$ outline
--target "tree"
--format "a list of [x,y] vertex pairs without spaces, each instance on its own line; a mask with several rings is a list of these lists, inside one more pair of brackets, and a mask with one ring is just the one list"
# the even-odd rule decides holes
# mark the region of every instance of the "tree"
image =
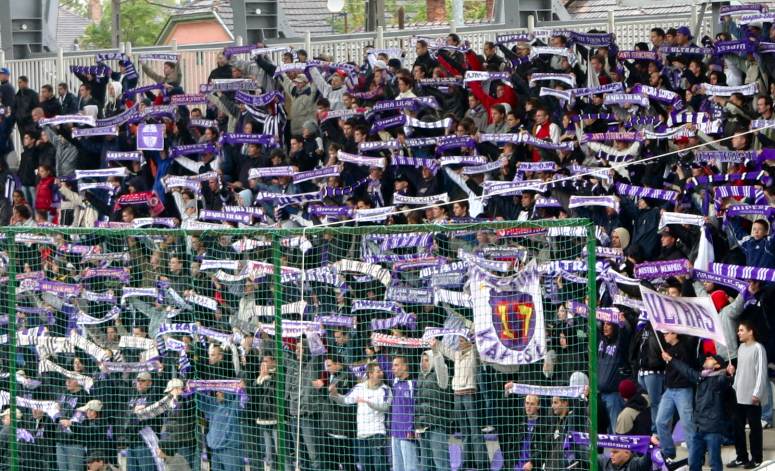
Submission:
[[88,16],[87,5],[85,1],[81,0],[59,0],[59,6],[79,15],[84,17]]
[[[154,45],[162,28],[172,11],[156,4],[149,3],[145,0],[122,0],[120,14],[121,41],[129,41],[134,46],[147,46]],[[111,48],[112,14],[110,2],[105,2],[103,17],[99,23],[90,25],[86,28],[82,43],[87,48]],[[157,3],[171,3],[161,0]]]

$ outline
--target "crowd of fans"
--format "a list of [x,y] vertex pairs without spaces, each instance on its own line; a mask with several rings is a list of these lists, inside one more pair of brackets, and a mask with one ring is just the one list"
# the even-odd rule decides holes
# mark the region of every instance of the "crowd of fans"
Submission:
[[[471,303],[438,295],[443,287],[470,296],[465,273],[455,279],[417,276],[422,267],[441,275],[471,251],[482,264],[508,261],[511,272],[526,268],[531,260],[582,259],[585,234],[562,231],[535,233],[484,230],[434,233],[432,237],[347,233],[285,238],[281,295],[271,276],[271,244],[261,237],[195,234],[233,227],[384,226],[589,218],[596,227],[600,305],[617,313],[598,326],[597,381],[600,434],[650,436],[645,450],[617,447],[600,461],[603,469],[645,470],[659,461],[670,469],[680,456],[672,436],[679,416],[691,471],[708,462],[714,471],[722,470],[720,447],[734,443],[737,456],[728,466],[751,469],[763,462],[762,429],[772,426],[775,343],[775,240],[770,228],[775,206],[774,165],[775,30],[772,15],[757,5],[727,9],[721,34],[697,39],[687,27],[656,29],[632,50],[619,50],[611,33],[558,31],[500,36],[479,54],[455,33],[439,41],[416,37],[414,64],[404,63],[402,50],[367,48],[362,63],[336,63],[337,58],[263,45],[227,48],[200,90],[183,90],[181,67],[175,54],[97,54],[94,66],[71,68],[83,83],[71,92],[64,83],[31,90],[28,79],[0,67],[0,155],[20,154],[18,170],[0,158],[0,224],[29,227],[30,233],[15,232],[14,257],[6,245],[2,265],[18,272],[16,356],[3,354],[4,370],[15,365],[18,397],[13,411],[4,392],[1,434],[7,443],[14,414],[21,469],[101,470],[126,462],[126,470],[199,469],[205,460],[212,470],[275,469],[278,453],[278,423],[285,423],[287,458],[307,470],[423,470],[460,469],[587,469],[590,457],[571,432],[589,432],[585,268],[556,267],[543,273],[546,350],[540,361],[505,366],[484,361],[473,334]],[[707,339],[655,330],[641,312],[639,284],[675,297],[710,297],[724,326],[725,347]],[[61,235],[34,232],[36,227],[124,228],[183,227],[189,236]],[[278,359],[271,324],[274,300],[283,299],[283,318],[322,326],[322,330],[283,331],[282,356]],[[468,335],[451,334],[410,344],[428,328],[467,329]],[[12,132],[19,131],[23,148],[13,149]],[[140,87],[138,64],[150,82]],[[286,396],[274,397],[281,378]],[[383,325],[385,311],[399,316]],[[10,465],[4,447],[0,467]]]

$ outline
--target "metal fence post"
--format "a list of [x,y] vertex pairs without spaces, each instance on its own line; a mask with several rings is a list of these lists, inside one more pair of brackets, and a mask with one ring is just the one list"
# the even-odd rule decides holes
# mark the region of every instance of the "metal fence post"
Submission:
[[235,38],[235,43],[237,46],[241,46],[244,44],[244,40],[242,36],[241,35],[237,35]]
[[64,52],[62,48],[57,48],[57,55],[55,65],[56,65],[57,77],[58,82],[65,82],[67,78],[65,65],[64,60]]
[[304,43],[305,49],[309,55],[311,52],[312,47],[311,32],[307,31],[305,35],[305,39]]
[[528,15],[527,22],[528,33],[532,34],[534,32],[535,28],[535,16],[533,15]]
[[5,53],[1,48],[0,50],[0,67],[6,66],[5,65]]
[[615,16],[614,9],[610,9],[608,12],[608,16],[607,23],[608,33],[615,33]]
[[282,249],[279,235],[273,232],[272,239],[272,260],[274,268],[273,279],[273,294],[275,333],[274,338],[275,344],[276,374],[277,378],[275,395],[277,419],[277,459],[276,463],[279,471],[284,471],[287,457],[287,439],[285,419],[285,368],[282,335],[282,283],[281,279]]
[[591,222],[587,220],[587,275],[588,321],[588,356],[589,372],[588,376],[589,384],[589,407],[590,467],[590,471],[598,471],[597,454],[598,409],[597,404],[598,391],[597,382],[597,326],[596,317],[597,297],[596,244],[595,229]]
[[384,27],[382,26],[378,26],[376,32],[376,37],[375,46],[378,48],[384,48]]

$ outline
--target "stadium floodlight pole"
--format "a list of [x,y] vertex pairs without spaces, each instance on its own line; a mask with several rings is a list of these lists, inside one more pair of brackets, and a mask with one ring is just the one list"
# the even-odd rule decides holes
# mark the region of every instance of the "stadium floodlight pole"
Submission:
[[596,318],[597,298],[596,241],[595,227],[591,220],[587,220],[587,276],[588,332],[589,393],[588,397],[589,411],[589,433],[590,471],[598,471],[597,451],[598,409],[597,399],[598,395],[597,374],[597,325]]

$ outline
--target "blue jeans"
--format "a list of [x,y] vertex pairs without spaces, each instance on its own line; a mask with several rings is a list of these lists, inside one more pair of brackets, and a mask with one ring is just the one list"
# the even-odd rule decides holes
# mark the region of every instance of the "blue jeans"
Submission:
[[385,446],[386,444],[386,437],[383,435],[377,435],[362,439],[357,439],[358,457],[363,471],[388,471]]
[[418,435],[419,437],[421,468],[426,471],[437,470],[446,470],[450,469],[449,447],[449,438],[446,432],[433,429],[428,429],[423,433]]
[[772,384],[768,377],[765,386],[764,396],[765,397],[761,398],[762,410],[762,418],[768,425],[773,426],[773,415],[772,392]]
[[228,447],[217,450],[212,450],[211,467],[210,466],[211,471],[242,471],[244,468],[243,455],[242,451],[235,447]]
[[672,438],[672,432],[673,426],[672,421],[675,411],[677,410],[685,432],[686,442],[690,449],[690,460],[689,465],[692,466],[691,455],[694,431],[693,420],[693,393],[691,388],[667,388],[664,392],[661,399],[658,411],[657,420],[657,430],[663,455],[666,457],[675,457],[676,453],[675,445]]
[[609,419],[608,433],[612,433],[615,428],[616,421],[623,408],[624,403],[621,397],[618,392],[606,393],[602,393],[600,396],[605,406]]
[[722,433],[708,433],[696,431],[693,436],[693,440],[690,447],[690,459],[691,464],[690,471],[701,471],[706,450],[710,453],[710,461],[711,471],[723,471],[723,466],[721,452]]
[[56,449],[57,467],[58,471],[82,471],[85,467],[85,448],[79,445],[57,444]]
[[475,396],[472,394],[454,395],[454,407],[455,413],[463,439],[462,449],[463,451],[463,467],[478,469],[488,469],[489,467],[487,451],[478,418],[481,412],[477,410]]
[[417,446],[416,442],[412,440],[407,440],[393,437],[391,440],[392,459],[393,471],[412,471],[418,469]]
[[664,373],[654,373],[656,374],[640,375],[638,377],[638,383],[647,393],[649,398],[650,404],[651,419],[652,427],[651,432],[656,433],[657,414],[660,402],[664,389]]
[[153,457],[149,448],[145,446],[139,446],[134,448],[129,448],[127,451],[127,471],[145,471],[151,469],[155,469],[156,466]]
[[[319,442],[317,421],[304,415],[300,420],[293,416],[290,421],[290,430],[292,435],[293,441],[290,445],[291,450],[295,448],[297,421],[300,432],[299,460],[300,469],[311,469],[315,470],[320,469],[320,459],[318,448]],[[304,460],[305,450],[307,461]]]
[[184,447],[177,450],[176,454],[181,456],[188,464],[192,471],[200,471],[201,465],[201,454],[196,446],[190,447]]

